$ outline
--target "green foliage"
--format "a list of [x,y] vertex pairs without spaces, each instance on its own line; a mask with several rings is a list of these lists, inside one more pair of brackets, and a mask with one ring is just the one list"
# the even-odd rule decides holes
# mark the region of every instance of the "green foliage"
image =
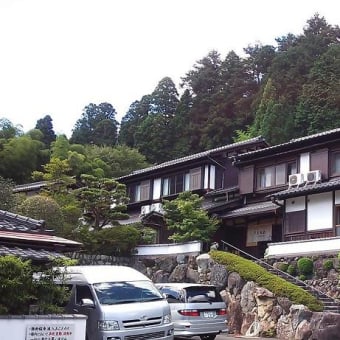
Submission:
[[142,245],[153,244],[157,243],[157,231],[153,228],[141,225],[142,226],[137,226],[135,227],[139,228],[141,234],[141,238],[138,244]]
[[84,212],[83,216],[85,225],[96,230],[101,230],[104,226],[117,224],[117,220],[126,218],[129,216],[125,213],[128,200],[126,193],[126,186],[112,179],[106,178],[99,178],[89,175],[82,174],[81,178],[83,187],[74,191],[80,205]]
[[307,277],[305,274],[300,274],[298,277],[299,280],[304,281],[308,278]]
[[9,120],[5,118],[1,118],[0,121],[0,145],[7,140],[8,140],[21,135],[23,134],[21,127],[17,126],[14,126],[12,122]]
[[297,269],[295,265],[290,264],[287,269],[287,273],[292,276],[295,276],[297,272]]
[[128,256],[133,253],[141,237],[141,230],[132,226],[114,226],[116,227],[106,228],[99,230],[90,230],[86,227],[83,227],[73,233],[73,237],[84,245],[84,250],[90,254],[95,254],[121,256]]
[[150,165],[146,161],[145,157],[136,149],[134,149],[125,145],[119,145],[115,147],[103,146],[89,145],[85,147],[88,162],[92,165],[92,168],[102,168],[104,171],[104,177],[111,177],[116,178],[125,175],[129,174],[135,170],[144,168]]
[[340,79],[340,45],[333,45],[322,55],[315,62],[309,73],[309,77],[303,87],[302,93],[299,99],[298,108],[296,116],[296,126],[306,135],[332,129],[338,127],[338,118],[340,114],[340,101],[339,97]]
[[0,256],[0,314],[4,315],[7,314],[24,314],[28,312],[28,303],[33,299],[32,288],[32,270],[29,261],[21,261],[20,259],[13,256]]
[[70,150],[70,144],[66,136],[64,135],[59,135],[54,142],[51,143],[51,157],[61,159],[59,160],[63,160],[67,159],[68,155],[68,151]]
[[[5,315],[12,314],[16,315],[21,314],[29,314],[30,305],[37,305],[37,313],[41,314],[58,313],[62,312],[61,305],[68,299],[69,295],[67,291],[63,288],[54,284],[54,280],[57,276],[62,282],[64,278],[61,272],[53,270],[54,266],[71,265],[76,263],[74,261],[65,259],[52,260],[49,264],[38,266],[32,266],[30,261],[25,261],[13,256],[0,256],[0,314]],[[35,278],[35,273],[39,273],[39,279]]]
[[140,125],[137,130],[135,134],[136,146],[141,153],[146,156],[147,161],[150,163],[160,163],[171,159],[170,155],[169,140],[170,136],[168,128],[170,120],[168,116],[159,114],[149,115]]
[[98,105],[92,103],[84,108],[81,118],[77,121],[72,134],[71,143],[81,144],[84,145],[89,144],[113,146],[117,144],[117,131],[118,123],[115,118],[116,116],[116,112],[112,105],[108,103],[102,103]]
[[328,271],[334,268],[333,261],[332,259],[328,259],[324,261],[323,264],[323,268]]
[[9,140],[3,143],[0,149],[0,176],[6,178],[10,178],[17,184],[29,182],[32,171],[38,169],[41,163],[41,153],[45,145],[40,141],[32,139],[29,135],[23,135]]
[[46,115],[45,117],[38,120],[36,124],[35,129],[37,129],[41,131],[43,135],[42,142],[48,147],[50,146],[52,142],[56,140],[56,136],[53,129],[52,119],[50,115]]
[[62,228],[63,224],[63,217],[61,209],[57,202],[53,199],[49,197],[40,195],[35,195],[27,198],[18,206],[17,211],[20,214],[38,220],[44,220],[46,223],[48,229],[53,229],[58,231]]
[[276,266],[277,268],[278,269],[284,272],[287,272],[289,266],[287,262],[278,262]]
[[299,274],[305,275],[307,276],[312,274],[313,272],[313,260],[309,258],[303,257],[304,258],[300,258],[297,262],[297,267]]
[[8,179],[4,179],[4,178],[0,176],[0,210],[11,211],[12,211],[15,205],[15,195],[13,194],[14,184],[12,180]]
[[292,284],[277,276],[269,273],[263,268],[252,261],[245,259],[234,254],[220,251],[212,251],[210,254],[214,261],[225,266],[228,272],[237,272],[245,281],[253,281],[272,292],[276,295],[286,297],[296,304],[303,304],[313,311],[322,311],[323,307],[322,303],[312,295],[296,285]]
[[197,240],[205,242],[209,242],[213,234],[217,229],[219,222],[216,218],[209,217],[206,211],[201,208],[202,197],[196,194],[192,194],[191,192],[184,192],[179,194],[177,198],[171,201],[164,200],[163,205],[165,219],[167,227],[174,233],[168,238],[177,242],[181,242]]

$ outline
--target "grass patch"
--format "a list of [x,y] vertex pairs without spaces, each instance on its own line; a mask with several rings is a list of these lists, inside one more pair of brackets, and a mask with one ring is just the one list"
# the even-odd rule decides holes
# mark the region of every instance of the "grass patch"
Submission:
[[252,261],[241,257],[234,254],[221,251],[211,251],[210,254],[214,261],[226,267],[227,271],[232,272],[237,272],[245,281],[254,281],[260,286],[268,289],[277,296],[286,297],[295,304],[302,304],[308,307],[312,311],[323,311],[323,304],[317,300],[317,298],[303,289],[279,277],[268,272],[263,268]]

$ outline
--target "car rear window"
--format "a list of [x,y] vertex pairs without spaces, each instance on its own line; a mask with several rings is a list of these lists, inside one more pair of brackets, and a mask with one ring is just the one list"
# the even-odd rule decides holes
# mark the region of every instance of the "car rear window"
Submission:
[[185,288],[186,295],[186,299],[188,303],[197,302],[221,302],[223,301],[219,293],[216,289],[215,287],[203,286],[191,286],[193,287],[189,287]]

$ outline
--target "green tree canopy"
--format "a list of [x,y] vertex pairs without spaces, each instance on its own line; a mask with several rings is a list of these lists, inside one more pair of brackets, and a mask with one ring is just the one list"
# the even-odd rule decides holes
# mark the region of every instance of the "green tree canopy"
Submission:
[[196,194],[192,194],[191,192],[183,192],[175,199],[171,201],[165,200],[163,206],[165,213],[165,219],[167,227],[174,233],[168,238],[177,242],[195,241],[194,240],[205,242],[209,242],[214,233],[217,229],[219,222],[216,218],[209,217],[207,212],[201,208],[201,204],[203,198]]
[[56,135],[53,129],[52,119],[50,115],[46,115],[46,116],[38,120],[36,124],[35,129],[37,129],[41,131],[43,135],[43,137],[42,142],[48,147],[50,146],[52,142],[56,140]]
[[14,186],[14,182],[10,179],[4,179],[4,178],[0,176],[0,210],[9,211],[13,211],[13,209],[15,205],[15,197],[13,192]]
[[62,230],[64,221],[63,220],[62,210],[57,202],[53,199],[49,197],[40,195],[35,195],[29,197],[23,201],[17,209],[18,213],[24,216],[39,220],[44,220],[46,224],[47,229],[52,229],[58,232]]
[[299,99],[298,109],[296,116],[296,125],[301,134],[307,135],[339,127],[340,107],[340,44],[338,45],[332,45],[315,63],[311,70],[307,81],[303,87],[302,94]]
[[11,178],[17,184],[25,183],[30,181],[31,175],[32,172],[40,167],[42,152],[44,145],[41,141],[34,140],[28,135],[23,135],[18,137],[10,139],[2,145],[2,149],[0,149],[0,176],[7,178]]
[[92,164],[97,163],[100,159],[105,165],[105,177],[117,178],[121,176],[126,175],[136,170],[144,168],[150,165],[147,163],[145,157],[137,149],[129,147],[125,145],[119,145],[115,147],[90,145],[86,147],[86,153],[88,161]]
[[21,126],[14,126],[12,122],[9,120],[5,118],[1,118],[0,121],[0,143],[2,143],[2,140],[8,140],[15,137],[19,136],[23,134]]
[[126,189],[124,185],[112,179],[104,178],[99,178],[89,175],[82,174],[81,178],[83,187],[74,191],[84,212],[83,216],[84,218],[84,222],[87,226],[96,230],[100,230],[105,226],[118,224],[117,220],[127,218],[128,216],[125,212],[128,199],[126,195]]
[[70,143],[104,145],[116,145],[117,141],[117,137],[118,123],[116,119],[116,111],[111,104],[105,102],[98,105],[92,103],[85,107],[83,111],[82,116],[76,123],[70,140],[72,142]]

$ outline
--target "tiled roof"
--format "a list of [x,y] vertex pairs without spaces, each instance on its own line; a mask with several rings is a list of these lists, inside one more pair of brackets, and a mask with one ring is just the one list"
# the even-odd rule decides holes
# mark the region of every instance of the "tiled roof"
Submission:
[[310,184],[294,187],[289,188],[285,190],[269,195],[269,197],[272,197],[276,199],[286,199],[288,198],[301,196],[307,194],[326,192],[331,190],[340,188],[340,180],[339,178],[327,182]]
[[6,231],[0,230],[0,244],[2,239],[17,241],[24,241],[44,244],[62,245],[75,246],[79,246],[82,244],[81,243],[63,238],[51,235],[45,234],[32,233],[22,232],[16,232]]
[[47,182],[45,181],[39,181],[41,182],[36,182],[19,185],[16,185],[13,190],[15,193],[28,191],[39,190],[42,188],[47,186]]
[[8,247],[4,245],[0,245],[0,256],[4,256],[11,255],[22,258],[23,259],[27,259],[39,261],[48,261],[52,258],[66,258],[64,255],[57,252],[45,250],[41,249],[37,250],[29,248],[12,247]]
[[0,210],[0,230],[20,231],[27,232],[32,231],[36,232],[43,231],[45,226],[45,222],[42,220],[37,220],[33,219],[23,216],[6,211]]
[[6,246],[12,243],[16,245],[25,245],[26,248],[29,244],[37,246],[38,243],[41,248],[47,247],[50,249],[51,247],[61,249],[64,251],[72,250],[81,248],[81,243],[52,235],[45,230],[45,222],[41,220],[37,220],[26,217],[9,212],[0,210],[0,244],[6,244]]
[[265,148],[247,152],[240,154],[235,157],[237,163],[239,161],[241,162],[246,159],[250,158],[259,157],[263,155],[271,155],[282,150],[288,150],[292,149],[296,146],[301,145],[312,146],[313,140],[318,141],[322,140],[323,141],[327,141],[333,138],[340,138],[340,128],[330,130],[323,132],[299,138],[293,139],[288,142],[272,146]]
[[150,167],[133,171],[132,173],[121,177],[117,178],[117,180],[128,178],[137,175],[154,171],[160,169],[183,163],[197,159],[203,158],[207,156],[211,155],[215,153],[226,151],[238,148],[238,147],[247,146],[257,142],[265,142],[264,138],[260,136],[251,139],[231,144],[212,149],[184,157],[169,161]]
[[271,202],[263,202],[259,203],[249,204],[241,208],[240,208],[233,210],[221,215],[220,217],[223,218],[239,217],[240,216],[252,215],[267,212],[273,212],[280,208],[279,207],[279,206]]

